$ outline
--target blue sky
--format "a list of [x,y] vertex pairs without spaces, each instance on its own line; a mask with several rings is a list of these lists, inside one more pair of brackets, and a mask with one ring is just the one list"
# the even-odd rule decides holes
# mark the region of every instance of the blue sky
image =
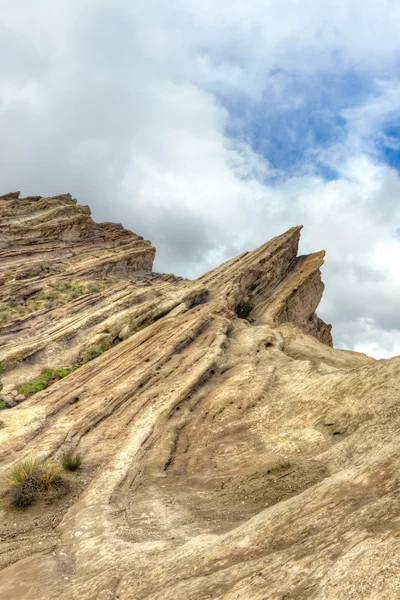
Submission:
[[400,166],[400,116],[395,121],[386,127],[382,128],[381,135],[377,141],[377,145],[381,153],[381,160],[395,169],[399,172]]
[[156,0],[43,0],[39,3],[0,0],[0,138],[0,179],[4,191],[19,189],[24,193],[48,195],[68,191],[90,207],[96,220],[114,220],[151,239],[157,248],[156,269],[194,277],[241,251],[253,248],[295,224],[303,224],[301,251],[327,250],[323,274],[326,290],[319,314],[333,324],[335,345],[365,351],[378,357],[400,354],[399,274],[400,246],[400,80],[400,7],[391,0],[303,0],[242,0],[232,1]]
[[373,84],[365,75],[349,70],[342,73],[319,73],[306,76],[279,72],[275,73],[274,77],[285,79],[285,93],[288,99],[294,99],[293,103],[282,103],[281,99],[271,102],[271,93],[269,89],[264,90],[261,98],[253,99],[228,94],[220,96],[220,100],[230,113],[230,120],[227,130],[227,135],[244,139],[258,153],[265,157],[274,169],[284,170],[286,175],[295,172],[305,164],[310,164],[323,177],[335,177],[334,173],[324,164],[315,160],[315,152],[322,147],[328,147],[334,143],[343,143],[347,134],[347,122],[341,113],[344,109],[357,106],[373,93]]

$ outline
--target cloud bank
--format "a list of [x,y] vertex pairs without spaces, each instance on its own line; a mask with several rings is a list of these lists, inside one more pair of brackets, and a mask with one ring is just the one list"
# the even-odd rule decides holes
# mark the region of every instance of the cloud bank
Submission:
[[0,137],[0,180],[3,191],[21,189],[22,193],[49,195],[67,191],[91,206],[95,220],[114,220],[151,239],[157,248],[156,269],[194,277],[242,251],[253,248],[295,224],[304,224],[301,251],[328,250],[322,276],[327,288],[318,314],[333,324],[335,346],[360,350],[381,358],[400,353],[400,315],[397,307],[400,294],[400,155],[399,6],[388,0],[345,1],[241,0],[237,2],[137,0],[40,0],[0,1]]

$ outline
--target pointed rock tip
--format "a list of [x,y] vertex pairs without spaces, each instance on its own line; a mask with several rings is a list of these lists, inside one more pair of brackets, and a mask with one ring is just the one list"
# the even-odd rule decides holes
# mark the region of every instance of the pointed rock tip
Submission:
[[318,268],[324,264],[324,259],[326,254],[326,250],[320,250],[320,251],[309,253],[310,254],[300,256],[299,258],[307,259],[308,261],[312,261],[313,264],[317,265]]
[[291,236],[297,234],[299,234],[303,228],[303,225],[298,225],[294,226],[285,231],[282,235],[287,236]]
[[10,192],[3,195],[0,195],[0,199],[6,199],[4,200],[11,199],[18,199],[20,195],[21,192],[19,191],[15,191],[17,192]]

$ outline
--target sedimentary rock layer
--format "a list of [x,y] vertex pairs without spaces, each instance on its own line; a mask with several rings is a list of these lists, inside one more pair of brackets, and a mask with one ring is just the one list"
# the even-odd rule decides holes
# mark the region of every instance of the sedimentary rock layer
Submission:
[[[140,272],[117,280],[111,277],[106,288],[8,322],[0,326],[4,384],[10,389],[48,369],[79,363],[74,373],[0,413],[0,490],[1,494],[0,598],[30,599],[219,600],[308,599],[342,600],[352,598],[371,600],[399,598],[398,475],[400,416],[400,359],[377,361],[357,353],[333,349],[330,328],[314,314],[324,290],[320,275],[323,252],[297,258],[300,227],[295,227],[257,249],[229,261],[194,281]],[[78,450],[84,456],[83,468],[71,479],[69,493],[49,504],[39,502],[18,515],[8,505],[6,474],[12,465],[31,455],[56,460],[66,447]],[[88,344],[106,345],[109,349],[88,363],[78,362]],[[96,261],[83,277],[95,281],[99,276]],[[10,290],[16,283],[9,266],[3,272]],[[14,238],[14,251],[27,246],[18,232]],[[57,264],[58,247],[66,241],[52,239]],[[42,199],[23,201],[31,207]],[[72,267],[65,258],[66,273]]]
[[56,275],[59,280],[71,278],[98,277],[115,277],[126,279],[139,270],[151,270],[155,255],[155,250],[148,241],[114,223],[96,223],[91,219],[89,206],[79,206],[69,193],[50,198],[35,197],[27,198],[19,198],[19,192],[0,196],[0,245],[1,257],[0,272],[1,298],[21,293],[21,288],[27,287],[26,281],[36,281]]

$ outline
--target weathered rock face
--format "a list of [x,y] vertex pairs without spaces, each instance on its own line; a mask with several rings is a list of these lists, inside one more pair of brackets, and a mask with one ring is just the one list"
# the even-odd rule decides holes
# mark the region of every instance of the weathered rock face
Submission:
[[[37,267],[40,251],[50,266],[62,264],[62,271],[32,273],[23,282],[25,292],[33,290],[29,298],[67,283],[106,281],[107,287],[93,291],[88,285],[76,299],[64,293],[61,305],[46,307],[40,299],[25,316],[15,318],[12,312],[0,328],[0,358],[6,367],[1,379],[8,394],[47,368],[77,367],[70,375],[0,413],[0,517],[0,598],[26,599],[233,600],[291,599],[368,600],[399,598],[398,474],[400,417],[400,358],[379,362],[360,354],[332,349],[330,328],[314,314],[324,289],[320,276],[323,252],[297,258],[300,227],[296,227],[255,250],[231,260],[193,282],[150,272],[154,250],[137,236],[113,227],[93,224],[86,209],[73,203],[69,197],[20,199],[9,196],[0,200],[5,207],[0,258],[7,293],[3,295],[5,305],[20,290],[21,280],[16,278],[30,247]],[[39,503],[18,514],[8,506],[6,474],[12,465],[28,456],[57,457],[67,448],[75,448],[84,455],[83,467],[71,481],[67,495],[48,504]],[[36,217],[34,206],[61,206],[72,206],[70,230],[53,218],[46,232],[44,215]],[[123,247],[137,256],[119,275],[97,268],[104,258],[117,260]],[[38,242],[28,242],[22,230],[28,226],[21,214],[40,219]],[[85,365],[79,358],[93,345],[110,348]]]
[[48,276],[53,273],[62,274],[64,278],[101,277],[115,277],[126,279],[139,270],[151,270],[155,255],[155,250],[149,242],[114,223],[95,223],[90,216],[89,206],[79,206],[69,193],[51,198],[33,197],[19,199],[19,191],[0,197],[0,234],[1,264],[0,276],[3,296],[13,291],[16,286],[10,290],[7,284],[11,281],[37,280],[37,276]]

